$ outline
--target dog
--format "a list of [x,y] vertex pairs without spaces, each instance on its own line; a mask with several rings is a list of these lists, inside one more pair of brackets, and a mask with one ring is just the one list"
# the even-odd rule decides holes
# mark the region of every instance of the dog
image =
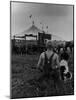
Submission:
[[68,70],[67,70],[65,66],[60,66],[60,79],[64,81],[71,80],[72,76],[72,73]]
[[68,63],[69,55],[68,54],[64,52],[61,56],[60,67],[60,79],[64,81],[71,80],[72,76],[72,74],[69,70]]

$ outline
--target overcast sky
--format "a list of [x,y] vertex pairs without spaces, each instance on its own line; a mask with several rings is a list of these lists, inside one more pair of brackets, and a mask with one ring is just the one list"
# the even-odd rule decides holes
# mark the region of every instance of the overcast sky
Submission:
[[65,40],[73,40],[73,6],[56,5],[48,4],[42,4],[28,3],[12,2],[11,5],[11,34],[14,35],[22,32],[28,28],[32,25],[32,23],[29,17],[32,13],[33,17],[32,19],[34,19],[35,23],[36,26],[41,29],[42,26],[41,26],[40,22],[43,23],[44,29],[45,31],[46,29],[47,24],[48,26],[48,31],[53,34],[61,37]]

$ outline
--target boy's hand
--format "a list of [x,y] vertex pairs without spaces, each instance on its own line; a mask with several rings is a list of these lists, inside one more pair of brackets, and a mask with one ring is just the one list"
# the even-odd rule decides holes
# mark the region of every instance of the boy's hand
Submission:
[[42,73],[44,71],[39,67],[38,66],[38,71],[39,69]]

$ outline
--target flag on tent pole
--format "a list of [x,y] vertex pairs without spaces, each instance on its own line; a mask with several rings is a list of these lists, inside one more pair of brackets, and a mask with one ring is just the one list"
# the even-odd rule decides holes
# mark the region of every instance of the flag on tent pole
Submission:
[[32,14],[28,17],[31,19],[32,18]]

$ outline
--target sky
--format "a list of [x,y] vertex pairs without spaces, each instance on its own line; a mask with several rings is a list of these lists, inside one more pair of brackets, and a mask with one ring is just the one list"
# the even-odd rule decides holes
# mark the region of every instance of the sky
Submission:
[[[48,32],[51,34],[56,35],[60,37],[65,40],[70,41],[68,40],[73,40],[73,7],[72,5],[66,6],[68,5],[63,5],[49,4],[45,4],[29,3],[15,2],[11,2],[11,35],[19,34],[25,30],[27,30],[32,24],[32,20],[34,20],[35,24],[38,28],[42,29],[42,25],[43,25],[43,29],[46,31],[47,31],[46,27],[48,24]],[[32,13],[32,17],[30,20],[30,17],[29,17]],[[42,24],[40,24],[41,22]]]

